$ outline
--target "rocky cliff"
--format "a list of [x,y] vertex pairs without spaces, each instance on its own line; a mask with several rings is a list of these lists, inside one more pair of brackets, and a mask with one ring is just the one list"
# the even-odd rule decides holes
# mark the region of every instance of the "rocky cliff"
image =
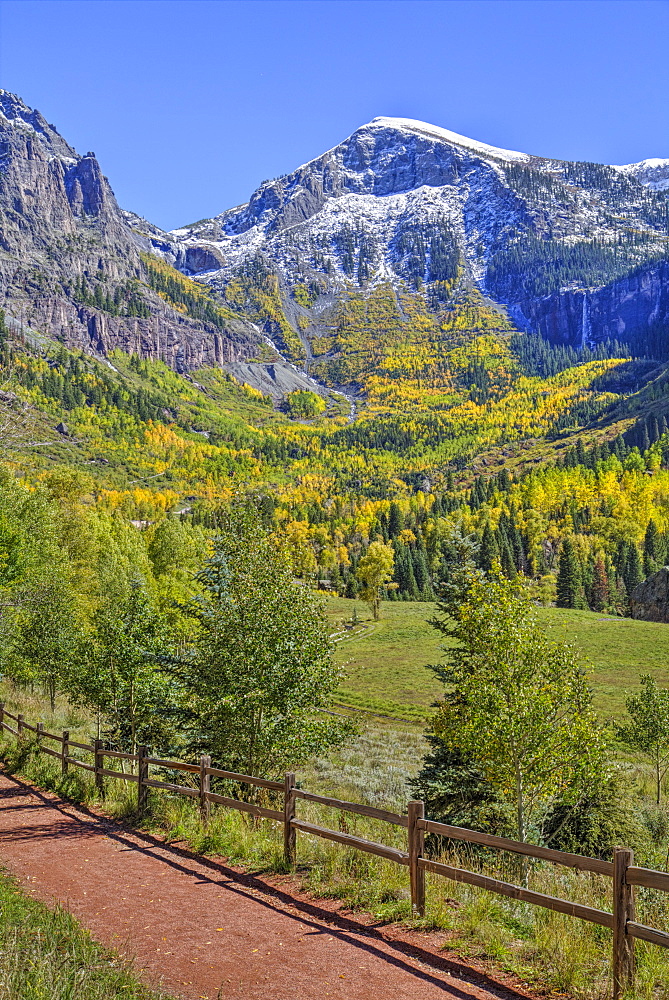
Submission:
[[564,291],[534,300],[525,300],[522,305],[523,313],[533,327],[552,343],[582,346],[592,346],[608,339],[631,342],[641,350],[646,343],[652,353],[665,357],[669,347],[669,260],[665,259],[635,269],[625,276],[594,290],[581,289]]
[[187,309],[179,309],[151,288],[140,250],[149,243],[132,232],[92,151],[81,157],[40,114],[9,93],[0,90],[0,303],[12,328],[62,341],[67,346],[103,354],[115,348],[162,360],[178,370],[245,360],[255,353],[259,337],[250,324],[232,317],[213,325],[188,314]]

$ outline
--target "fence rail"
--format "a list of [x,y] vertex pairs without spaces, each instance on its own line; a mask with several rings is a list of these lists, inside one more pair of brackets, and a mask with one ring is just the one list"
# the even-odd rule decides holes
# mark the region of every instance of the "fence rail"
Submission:
[[[21,714],[10,713],[0,701],[0,734],[8,732],[22,742],[26,730],[34,734],[39,750],[61,761],[62,773],[67,773],[70,765],[92,772],[98,789],[103,790],[104,777],[136,783],[139,814],[147,809],[149,788],[198,799],[201,816],[206,821],[213,803],[283,824],[285,860],[291,867],[296,862],[296,833],[324,838],[409,868],[412,909],[418,916],[425,913],[425,872],[601,925],[613,931],[613,998],[617,1000],[633,985],[635,938],[669,949],[669,933],[635,921],[634,886],[641,886],[669,893],[669,873],[636,866],[631,850],[615,848],[613,862],[568,853],[425,819],[423,801],[409,801],[406,815],[306,791],[296,786],[295,775],[289,772],[281,782],[213,767],[209,756],[203,756],[197,764],[150,756],[147,747],[139,747],[136,754],[110,750],[99,739],[90,744],[73,741],[66,729],[60,736],[44,731],[43,724],[29,725]],[[613,911],[609,912],[553,896],[424,857],[426,833],[533,858],[612,879]],[[407,851],[299,819],[295,811],[299,799],[337,810],[369,817],[407,830]],[[283,794],[283,810],[273,809],[211,791],[211,777],[221,778]],[[150,766],[198,775],[195,786],[182,785],[149,777]],[[105,768],[105,758],[136,764],[136,773]],[[71,755],[71,747],[95,755],[92,765]],[[53,750],[42,743],[43,737],[60,743],[60,750]],[[16,723],[16,728],[9,725],[7,718]]]

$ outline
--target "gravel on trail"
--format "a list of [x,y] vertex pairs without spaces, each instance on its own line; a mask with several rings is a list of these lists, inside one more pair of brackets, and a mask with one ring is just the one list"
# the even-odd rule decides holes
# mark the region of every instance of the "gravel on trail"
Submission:
[[98,941],[132,958],[146,981],[187,999],[316,1000],[327,997],[349,1000],[527,1000],[529,993],[508,976],[490,977],[485,970],[441,950],[446,936],[377,924],[371,916],[348,912],[336,901],[314,899],[300,891],[294,878],[244,872],[218,859],[205,858],[127,827],[86,808],[68,803],[0,770],[0,863],[19,879],[25,891],[53,905],[56,900],[72,912]]

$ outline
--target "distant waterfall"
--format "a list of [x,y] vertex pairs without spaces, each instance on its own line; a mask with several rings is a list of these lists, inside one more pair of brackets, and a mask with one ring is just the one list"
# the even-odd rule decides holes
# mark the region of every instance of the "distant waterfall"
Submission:
[[583,298],[582,317],[581,342],[580,346],[581,349],[590,348],[592,347],[591,324],[588,297],[587,292],[584,292]]

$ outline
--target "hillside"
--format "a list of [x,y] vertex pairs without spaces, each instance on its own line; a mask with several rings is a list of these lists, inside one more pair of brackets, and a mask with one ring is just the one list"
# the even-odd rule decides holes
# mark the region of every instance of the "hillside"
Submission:
[[669,468],[667,348],[667,163],[650,160],[624,167],[572,163],[495,148],[417,121],[376,119],[333,149],[283,178],[264,183],[245,206],[169,234],[120,208],[92,153],[81,157],[39,113],[2,91],[0,201],[3,226],[0,278],[4,294],[2,415],[4,458],[32,486],[76,468],[85,503],[149,530],[170,516],[213,531],[221,508],[235,492],[260,494],[265,517],[291,547],[295,575],[350,597],[357,593],[356,565],[374,538],[393,545],[395,599],[430,601],[451,570],[453,531],[472,537],[483,569],[497,557],[507,575],[524,574],[543,603],[555,599],[555,577],[564,538],[573,539],[580,573],[573,606],[625,614],[632,587],[669,553]]
[[[327,604],[328,617],[337,631],[337,661],[346,665],[346,675],[339,694],[339,703],[375,717],[380,716],[422,725],[432,705],[444,689],[426,665],[441,662],[443,637],[428,623],[435,611],[435,605],[416,602],[390,602],[384,605],[381,620],[373,622],[365,606],[349,600],[329,598]],[[625,695],[637,690],[641,673],[651,673],[661,685],[669,685],[669,626],[565,609],[544,607],[537,609],[538,619],[553,641],[570,643],[585,663],[593,667],[590,679],[596,710],[605,718],[621,718],[625,714]],[[351,623],[354,609],[358,623]]]

